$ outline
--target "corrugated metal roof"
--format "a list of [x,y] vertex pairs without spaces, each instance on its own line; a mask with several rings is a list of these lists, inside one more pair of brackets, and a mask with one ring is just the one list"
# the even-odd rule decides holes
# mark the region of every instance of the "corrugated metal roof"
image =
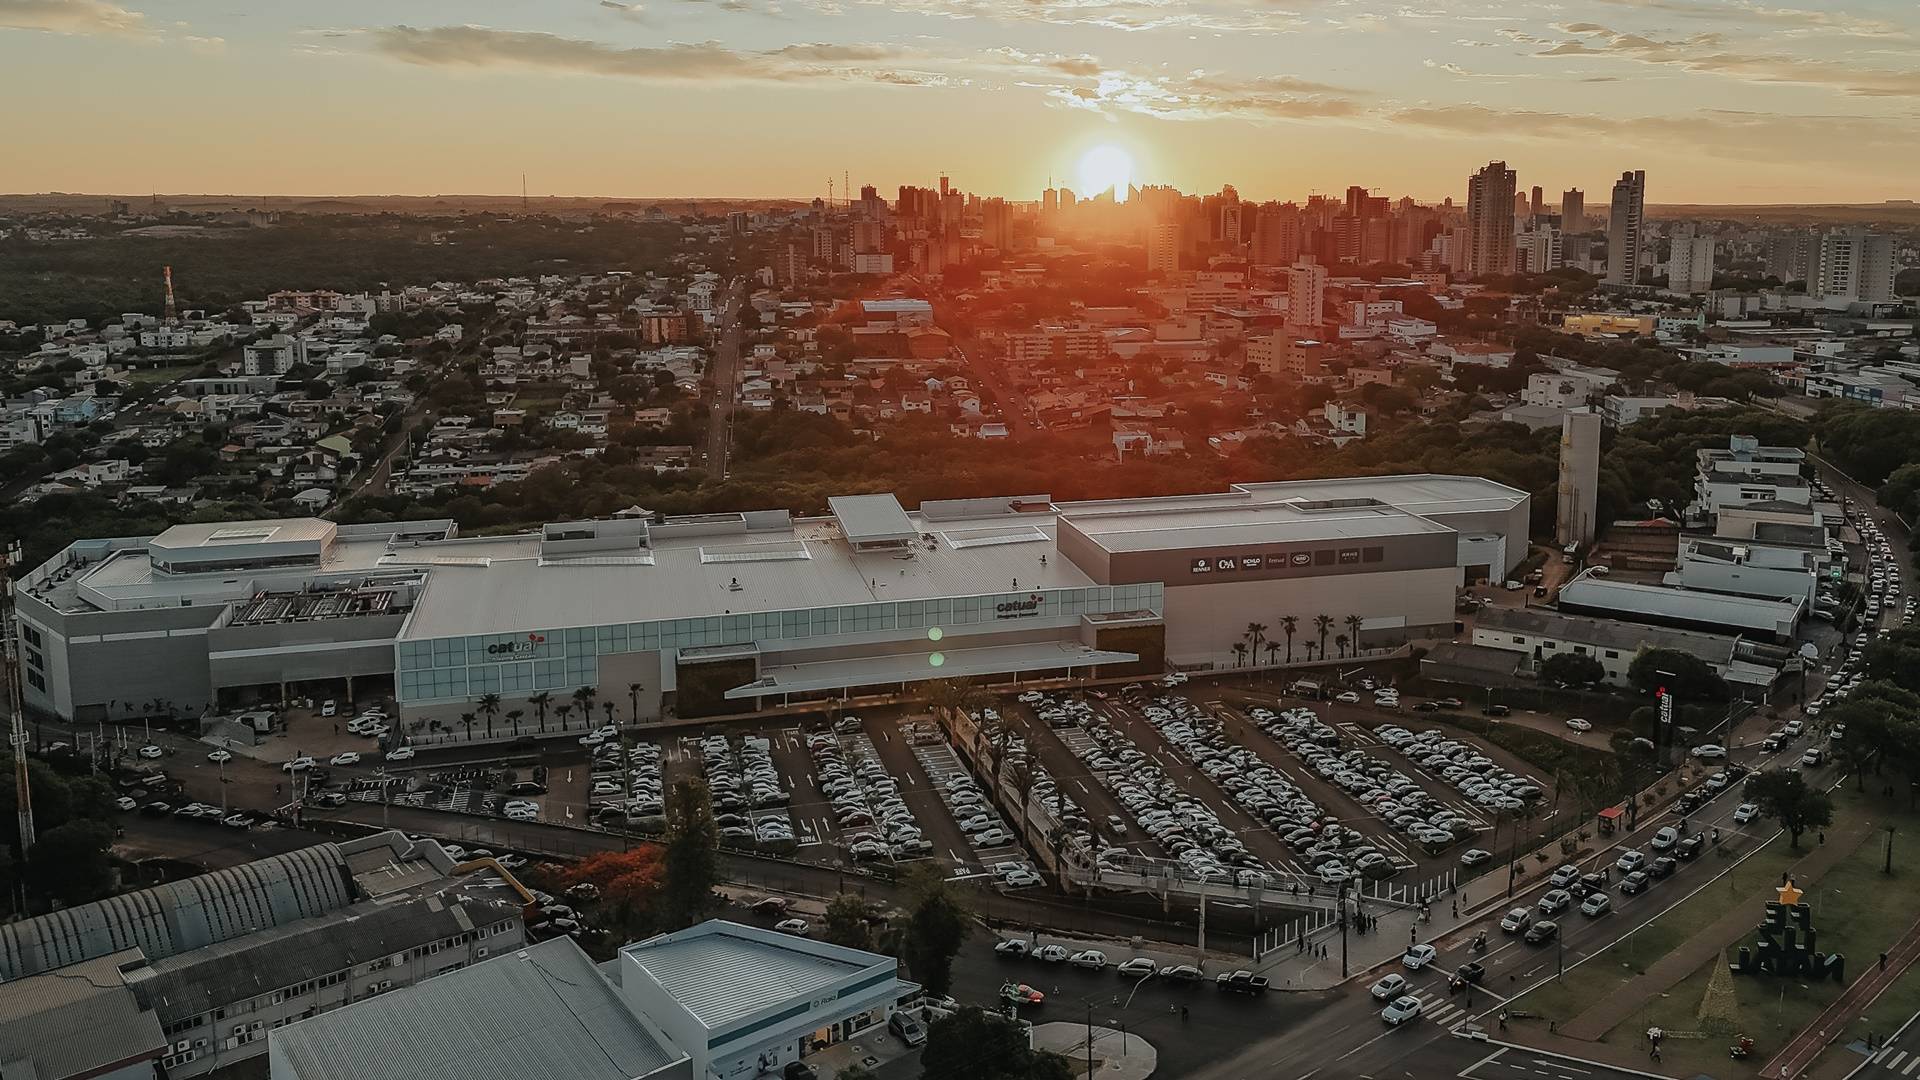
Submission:
[[351,879],[339,846],[329,843],[300,849],[242,865],[0,926],[0,978],[15,979],[137,946],[153,960],[348,906],[354,899]]
[[273,1031],[269,1036],[270,1051],[290,1067],[290,1077],[306,1080],[524,1080],[549,1076],[569,1080],[628,1080],[648,1076],[686,1058],[628,1008],[571,939],[558,938]]
[[36,975],[0,985],[0,1069],[9,1077],[63,1077],[93,1075],[119,1063],[159,1054],[167,1043],[156,1015],[141,1004],[123,982],[120,965],[139,961],[138,952],[129,950],[95,958],[54,975]]
[[829,497],[829,505],[846,539],[855,544],[892,540],[911,540],[918,537],[919,532],[894,495],[883,493],[865,495]]
[[825,950],[797,938],[790,944],[771,935],[735,933],[732,924],[714,920],[687,931],[627,946],[623,952],[708,1030],[717,1030],[767,1007],[805,997],[864,970],[867,965],[825,954]]

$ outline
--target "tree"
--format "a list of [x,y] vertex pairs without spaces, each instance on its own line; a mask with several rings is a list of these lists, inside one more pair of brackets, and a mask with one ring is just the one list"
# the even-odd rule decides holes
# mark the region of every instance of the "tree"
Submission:
[[1248,644],[1244,641],[1233,642],[1232,649],[1235,659],[1235,667],[1244,666],[1248,652]]
[[1347,632],[1347,636],[1356,656],[1359,654],[1361,643],[1361,632],[1365,620],[1358,615],[1350,614],[1343,621]]
[[1267,661],[1270,666],[1275,664],[1282,647],[1280,642],[1270,640],[1265,643],[1265,648],[1268,654]]
[[1282,616],[1279,621],[1286,643],[1286,663],[1291,664],[1293,660],[1293,644],[1299,623],[1298,617],[1293,615]]
[[573,691],[571,695],[575,703],[579,708],[585,722],[590,725],[593,699],[597,696],[597,690],[590,686],[581,686]]
[[67,906],[87,903],[111,894],[115,883],[115,875],[107,853],[112,841],[112,829],[106,822],[90,819],[77,819],[40,833],[27,857],[24,869],[25,882],[32,895]]
[[1606,675],[1605,667],[1590,654],[1566,652],[1557,654],[1546,659],[1540,666],[1540,677],[1548,681],[1568,686],[1589,686],[1603,680]]
[[516,709],[506,711],[505,715],[513,727],[516,734],[519,732],[519,722],[525,714],[524,710]]
[[598,889],[597,912],[603,921],[609,921],[624,936],[630,938],[641,936],[653,930],[664,885],[664,851],[659,845],[646,844],[624,851],[599,852],[571,865],[565,872],[564,883],[569,887],[588,882]]
[[1790,834],[1790,845],[1797,849],[1802,833],[1809,828],[1823,829],[1832,823],[1833,801],[1826,793],[1808,786],[1802,773],[1796,770],[1767,770],[1754,775],[1747,783],[1747,798],[1758,806],[1762,814],[1774,820]]
[[1346,652],[1349,641],[1348,636],[1344,633],[1339,633],[1334,636],[1334,642],[1339,651],[1339,655],[1342,659],[1346,656]]
[[952,984],[952,962],[972,928],[968,915],[945,878],[935,868],[923,866],[913,871],[907,882],[910,903],[902,936],[902,959],[910,973],[931,996],[946,996]]
[[827,904],[823,922],[823,938],[829,942],[846,947],[870,951],[873,946],[873,934],[868,921],[869,911],[867,903],[854,894],[840,893]]
[[1244,634],[1248,640],[1251,654],[1257,664],[1260,649],[1269,627],[1265,624],[1257,621],[1252,621],[1247,624]]
[[460,721],[464,728],[468,740],[471,741],[473,726],[477,718],[475,712],[465,712],[460,715]]
[[493,736],[493,721],[500,711],[501,703],[500,695],[496,693],[485,693],[478,699],[477,711],[486,717],[486,727],[488,739]]
[[1727,695],[1726,684],[1711,665],[1691,654],[1671,649],[1650,648],[1639,652],[1629,666],[1628,677],[1632,685],[1643,693],[1652,694],[1663,687],[1676,696],[1678,702],[1690,705],[1705,701],[1723,701]]
[[665,883],[662,896],[661,921],[676,930],[699,921],[710,905],[712,888],[717,878],[718,830],[713,817],[705,783],[696,778],[685,778],[670,789],[664,808],[666,819]]
[[1318,637],[1318,654],[1324,659],[1328,633],[1334,625],[1333,617],[1323,614],[1314,616],[1313,625]]
[[627,686],[629,697],[630,710],[629,715],[630,723],[638,724],[640,717],[638,702],[639,695],[644,686],[639,682],[630,682]]
[[543,691],[530,697],[527,702],[534,707],[540,732],[545,733],[545,722],[547,710],[552,701],[552,696],[550,692]]
[[1033,1050],[1023,1028],[1004,1016],[966,1005],[954,1013],[937,1019],[928,1027],[928,1039],[922,1054],[922,1080],[1070,1080],[1076,1074],[1071,1064],[1059,1054]]

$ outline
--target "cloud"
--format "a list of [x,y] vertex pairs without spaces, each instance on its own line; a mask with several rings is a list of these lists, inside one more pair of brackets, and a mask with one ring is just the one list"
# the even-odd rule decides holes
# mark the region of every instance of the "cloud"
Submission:
[[148,36],[152,33],[144,14],[101,0],[0,0],[0,28],[82,35]]
[[1382,116],[1387,123],[1448,134],[1557,141],[1603,138],[1625,144],[1705,147],[1726,156],[1777,163],[1779,145],[1821,145],[1851,142],[1893,144],[1910,142],[1916,133],[1914,124],[1900,119],[1851,115],[1790,115],[1732,110],[1709,110],[1653,116],[1623,117],[1490,107],[1472,104],[1403,107]]
[[1910,37],[1910,29],[1883,20],[1864,17],[1837,10],[1820,10],[1784,7],[1772,7],[1750,0],[1599,0],[1613,6],[1716,21],[1724,25],[1728,20],[1743,20],[1750,23],[1793,32],[1813,32],[1866,37]]
[[[1133,32],[1166,29],[1266,34],[1295,32],[1308,26],[1310,21],[1279,3],[1262,0],[853,0],[861,5],[882,7],[896,12],[954,19],[1101,28]],[[817,10],[839,12],[841,0],[806,0]]]
[[1238,119],[1263,121],[1360,117],[1365,110],[1350,97],[1336,95],[1337,88],[1284,76],[1237,78],[1201,72],[1180,76],[1149,77],[1107,70],[1091,85],[1060,85],[1045,88],[1055,104],[1108,113],[1129,113],[1170,120]]
[[1514,79],[1537,78],[1539,73],[1506,73],[1473,71],[1451,62],[1441,62],[1431,59],[1423,60],[1423,66],[1430,69],[1439,70],[1458,77],[1501,81]]
[[1720,76],[1753,83],[1805,85],[1831,88],[1852,96],[1875,97],[1920,97],[1920,70],[1894,71],[1868,68],[1849,62],[1804,59],[1799,57],[1726,51],[1723,36],[1708,31],[1683,38],[1663,40],[1591,23],[1574,23],[1555,28],[1571,36],[1553,43],[1506,30],[1501,33],[1520,43],[1546,46],[1532,55],[1549,58],[1570,56],[1617,58],[1657,65],[1671,65],[1687,72]]
[[630,3],[619,0],[598,0],[598,7],[610,11],[622,18],[636,22],[646,22],[651,21],[643,5],[639,3]]

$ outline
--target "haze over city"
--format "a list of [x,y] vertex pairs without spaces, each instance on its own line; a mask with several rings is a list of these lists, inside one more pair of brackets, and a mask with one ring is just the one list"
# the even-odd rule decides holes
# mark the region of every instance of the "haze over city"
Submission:
[[576,0],[565,2],[231,4],[209,0],[0,0],[0,62],[33,102],[9,115],[10,152],[0,159],[0,190],[19,192],[323,194],[519,193],[523,173],[535,195],[813,198],[844,173],[887,189],[949,171],[971,190],[1030,200],[1054,177],[1070,185],[1087,151],[1110,146],[1132,158],[1134,181],[1210,191],[1230,182],[1247,198],[1290,198],[1356,183],[1433,202],[1459,193],[1458,177],[1499,156],[1550,190],[1596,185],[1628,164],[1662,175],[1657,201],[1712,203],[1874,202],[1907,194],[1920,161],[1916,18],[1912,5],[1877,0],[1786,6],[1739,0],[1619,0],[1527,8],[1472,2],[1167,3],[1160,0]]

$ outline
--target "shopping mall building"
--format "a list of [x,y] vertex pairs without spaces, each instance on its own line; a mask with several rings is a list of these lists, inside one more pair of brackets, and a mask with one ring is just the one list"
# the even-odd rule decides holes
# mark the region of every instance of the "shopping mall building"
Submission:
[[463,538],[448,520],[359,525],[292,519],[174,526],[158,536],[78,541],[19,581],[17,612],[28,707],[79,721],[154,711],[193,714],[257,699],[280,700],[293,686],[323,697],[356,680],[390,682],[404,715],[453,717],[489,692],[516,703],[545,690],[560,702],[584,685],[640,716],[707,715],[949,676],[1115,675],[1235,665],[1248,623],[1264,623],[1276,641],[1283,616],[1297,617],[1296,658],[1302,660],[1320,614],[1357,648],[1452,636],[1455,590],[1466,581],[1500,579],[1526,555],[1528,495],[1482,478],[1420,475],[1237,485],[1223,493],[1060,504],[1043,495],[927,502],[909,513],[890,494],[834,497],[828,517],[796,518],[781,510],[675,518],[644,516],[551,524],[528,534]]

